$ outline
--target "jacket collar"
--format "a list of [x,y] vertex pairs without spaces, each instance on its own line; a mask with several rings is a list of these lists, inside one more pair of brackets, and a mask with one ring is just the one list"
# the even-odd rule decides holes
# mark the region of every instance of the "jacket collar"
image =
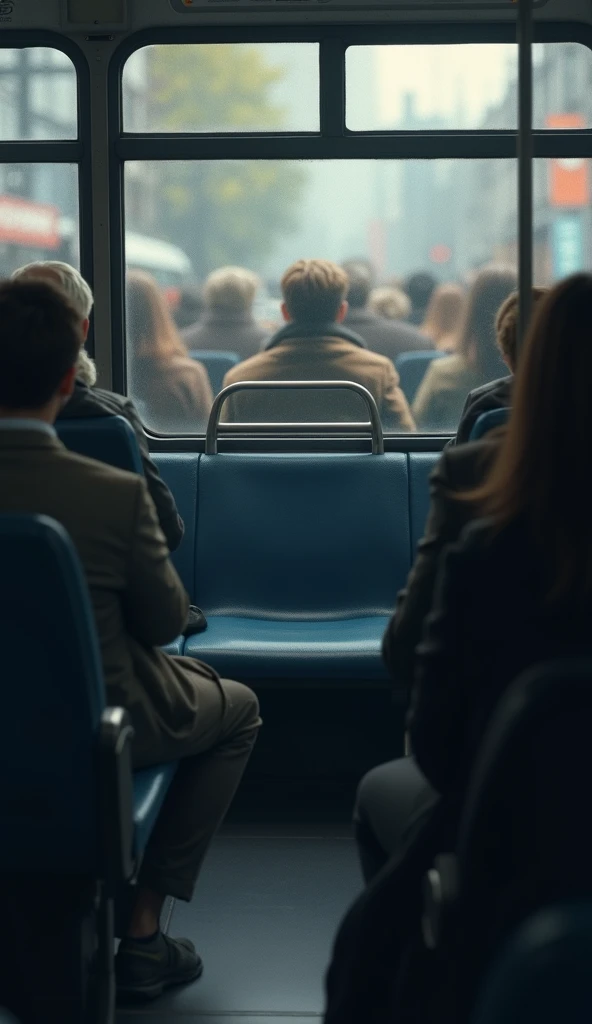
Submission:
[[55,428],[50,424],[38,419],[32,418],[6,417],[0,419],[0,430],[10,432],[15,432],[22,433],[23,431],[36,432],[52,437],[56,436]]
[[29,425],[29,421],[24,420],[17,426],[2,426],[0,421],[0,450],[21,449],[35,449],[54,450],[64,448],[54,429],[41,429],[37,426]]
[[332,322],[319,322],[306,324],[291,322],[283,327],[270,338],[265,345],[263,350],[269,350],[288,340],[303,339],[339,338],[350,342],[358,347],[366,349],[367,345],[361,337],[343,325]]

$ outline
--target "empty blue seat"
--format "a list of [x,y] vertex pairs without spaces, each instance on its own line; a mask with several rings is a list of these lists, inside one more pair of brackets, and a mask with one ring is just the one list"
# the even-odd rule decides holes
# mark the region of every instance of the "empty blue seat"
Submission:
[[585,902],[548,907],[530,918],[511,938],[494,964],[480,994],[472,1020],[474,1024],[524,1024],[529,1021],[538,1024],[588,1024],[592,1019],[592,985],[590,979],[590,966],[592,962],[592,905]]
[[197,360],[203,364],[208,374],[214,396],[222,390],[224,376],[229,370],[240,362],[240,357],[236,352],[219,350],[192,350],[190,353],[191,358]]
[[226,454],[200,457],[196,551],[196,600],[208,618],[208,630],[187,640],[184,652],[211,663],[219,672],[244,678],[387,679],[380,652],[382,636],[398,590],[405,580],[410,560],[407,459],[403,454],[369,455]]
[[395,366],[400,378],[400,385],[410,405],[413,401],[417,391],[431,362],[448,354],[435,350],[422,350],[403,353],[395,359]]
[[504,425],[507,423],[510,411],[509,408],[501,408],[484,413],[478,417],[472,428],[470,436],[470,441],[480,440],[486,434],[492,430]]
[[68,449],[77,453],[125,470],[143,474],[143,467],[139,447],[132,426],[123,416],[107,416],[101,417],[94,417],[58,420],[55,425],[59,438]]

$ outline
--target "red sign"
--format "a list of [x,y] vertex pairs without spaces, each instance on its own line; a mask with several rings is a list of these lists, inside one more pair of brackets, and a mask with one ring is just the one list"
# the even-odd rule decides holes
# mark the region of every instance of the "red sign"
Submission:
[[[550,175],[549,182],[550,202],[552,206],[564,208],[582,208],[588,205],[590,194],[588,160],[580,158],[572,159],[555,159],[550,161]],[[586,127],[586,122],[583,116],[579,114],[548,115],[546,122],[547,127],[551,129],[582,129]]]
[[46,249],[57,249],[60,243],[59,220],[59,210],[54,206],[31,202],[15,197],[0,195],[0,242],[16,244],[28,247]]
[[444,244],[440,244],[432,247],[429,254],[429,257],[432,262],[438,264],[444,264],[450,262],[452,255],[452,251],[450,247]]

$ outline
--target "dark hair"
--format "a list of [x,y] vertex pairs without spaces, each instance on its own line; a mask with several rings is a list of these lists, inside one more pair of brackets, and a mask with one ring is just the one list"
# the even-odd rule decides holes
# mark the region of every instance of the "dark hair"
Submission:
[[501,528],[524,516],[541,554],[541,562],[546,570],[549,599],[561,598],[571,593],[592,592],[592,541],[587,497],[589,481],[589,451],[592,438],[592,407],[589,392],[592,375],[592,274],[580,273],[553,287],[537,304],[519,361],[513,389],[513,403],[508,425],[491,470],[484,484],[461,497],[476,503],[480,513],[492,516],[496,528]]
[[347,294],[347,299],[351,308],[365,308],[368,304],[373,283],[372,273],[367,263],[357,260],[347,260],[341,266],[347,275],[349,282]]
[[437,285],[437,280],[431,273],[419,272],[411,275],[406,279],[403,285],[404,289],[412,304],[412,309],[417,317],[421,313],[420,323],[428,306],[434,291]]
[[512,269],[492,266],[479,272],[471,287],[460,332],[458,350],[467,364],[474,366],[484,383],[501,376],[507,372],[502,361],[496,342],[496,320],[499,309],[516,287],[516,274]]
[[34,410],[44,407],[55,394],[64,376],[76,363],[82,343],[79,314],[59,290],[50,284],[39,280],[17,279],[13,281],[0,282],[0,405],[12,409]]

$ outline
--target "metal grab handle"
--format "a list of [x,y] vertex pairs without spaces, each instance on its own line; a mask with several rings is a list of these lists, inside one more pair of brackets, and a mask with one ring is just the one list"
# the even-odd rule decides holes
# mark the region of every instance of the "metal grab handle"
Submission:
[[[384,454],[384,440],[381,420],[375,400],[371,393],[360,384],[349,381],[324,381],[243,381],[232,384],[223,389],[214,399],[206,430],[205,453],[209,455],[217,454],[218,432],[221,410],[227,398],[235,392],[246,390],[348,390],[359,395],[365,402],[368,408],[370,418],[368,422],[336,424],[303,423],[298,425],[303,433],[314,428],[318,430],[328,427],[333,431],[339,428],[346,430],[353,428],[357,431],[364,429],[370,432],[372,444],[372,454]],[[287,426],[293,433],[295,424],[280,423],[252,424],[255,431],[259,425],[280,430]]]

